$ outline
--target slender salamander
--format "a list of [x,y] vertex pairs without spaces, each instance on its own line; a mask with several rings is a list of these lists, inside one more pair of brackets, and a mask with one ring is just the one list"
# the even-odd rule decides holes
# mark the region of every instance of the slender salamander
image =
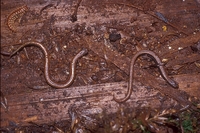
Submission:
[[41,43],[35,42],[27,42],[21,46],[10,55],[10,57],[11,57],[24,47],[29,46],[36,46],[40,48],[43,52],[45,56],[45,66],[44,68],[45,78],[48,84],[53,87],[58,88],[64,88],[69,86],[73,83],[75,76],[75,67],[78,59],[87,54],[88,52],[88,50],[86,49],[81,50],[73,59],[72,64],[71,62],[70,74],[69,79],[65,82],[67,83],[61,84],[59,84],[52,81],[49,76],[49,63],[48,54],[45,48]]
[[152,57],[153,57],[154,61],[156,62],[159,69],[162,77],[173,87],[175,88],[179,88],[179,86],[174,80],[170,79],[166,73],[166,72],[159,57],[153,52],[148,50],[142,50],[138,52],[137,52],[134,56],[131,61],[130,70],[130,75],[129,75],[130,77],[128,85],[128,91],[125,97],[121,99],[117,99],[114,95],[113,98],[116,102],[121,103],[127,101],[130,97],[132,93],[132,85],[133,79],[134,69],[134,65],[136,61],[139,56],[147,54],[148,55]]

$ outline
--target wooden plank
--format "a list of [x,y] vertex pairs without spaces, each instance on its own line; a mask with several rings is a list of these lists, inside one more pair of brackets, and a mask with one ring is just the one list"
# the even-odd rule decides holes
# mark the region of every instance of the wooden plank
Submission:
[[[111,83],[92,85],[78,87],[74,87],[62,89],[51,90],[37,91],[33,91],[29,93],[18,94],[14,95],[9,95],[5,96],[8,102],[8,111],[1,107],[1,126],[4,127],[8,126],[11,121],[17,124],[23,125],[27,125],[31,121],[39,124],[53,122],[63,120],[69,120],[70,118],[68,112],[71,106],[75,106],[84,110],[86,114],[99,114],[103,113],[103,111],[109,114],[117,112],[119,106],[123,106],[125,108],[133,109],[137,107],[146,107],[150,106],[153,108],[158,108],[162,106],[169,107],[171,101],[174,105],[176,102],[172,100],[169,100],[163,105],[160,100],[160,96],[158,94],[159,91],[146,88],[137,84],[135,84],[136,89],[134,88],[135,95],[132,95],[130,99],[126,102],[121,104],[116,103],[113,99],[112,94],[116,93],[119,98],[124,96],[126,92],[127,88],[127,82],[119,82],[117,83]],[[200,85],[197,79],[200,79],[200,74],[196,75],[184,75],[176,76],[175,79],[180,82],[180,90],[195,90],[195,93],[191,93],[192,96],[197,96],[200,92]]]
[[200,56],[197,52],[196,54],[192,54],[187,56],[188,57],[182,56],[178,58],[174,59],[173,59],[168,62],[167,61],[166,67],[171,66],[179,65],[183,65],[188,63],[192,63],[196,61],[199,61],[200,60]]
[[200,82],[199,78],[200,80],[200,74],[184,74],[182,75],[177,75],[173,78],[179,83],[179,88],[183,91],[187,93],[192,96],[194,96],[198,98],[200,98],[199,96],[200,94],[200,85],[199,80]]
[[[159,51],[161,54],[161,56],[166,58],[172,56],[171,54],[180,50],[181,49],[191,46],[197,43],[200,39],[200,33],[194,33],[196,34],[192,34],[186,37],[177,39],[173,41],[168,45],[163,46]],[[167,47],[171,46],[172,48],[170,49]]]
[[[143,73],[144,77],[143,75],[140,81],[139,78],[135,78],[136,81],[155,89],[159,90],[162,93],[176,100],[183,105],[186,105],[191,104],[184,95],[180,94],[183,93],[179,90],[175,89],[168,85],[168,86],[163,87],[159,87],[161,83],[162,85],[167,83],[161,78],[156,78],[145,70],[141,70],[140,68],[136,67],[134,67],[134,71],[136,72]],[[89,46],[89,48],[93,51],[98,55],[103,58],[104,58],[108,61],[112,62],[114,64],[122,70],[128,75],[129,75],[130,63],[130,59],[120,54],[116,51],[114,51],[105,45],[100,45],[98,44],[100,43],[96,42],[89,37],[88,36],[85,40]],[[155,80],[152,80],[153,79]]]
[[[104,109],[108,113],[116,112],[119,104],[112,100],[113,96],[112,95],[113,92],[121,91],[119,96],[124,96],[124,94],[127,89],[127,83],[123,82],[117,83],[110,83],[87,86],[69,88],[52,90],[40,91],[35,91],[28,93],[14,95],[10,95],[6,96],[8,103],[8,113],[1,107],[1,126],[8,126],[9,120],[23,125],[29,124],[27,122],[28,117],[31,121],[38,123],[46,123],[50,121],[57,121],[69,119],[68,109],[73,105],[79,106],[79,108],[83,108],[85,106],[90,114],[101,113]],[[136,101],[141,101],[149,99],[149,104],[154,100],[154,96],[158,93],[155,91],[151,91],[147,90],[143,87],[140,87],[140,91],[143,90],[143,93],[139,93],[137,97],[132,97],[132,100],[126,104],[133,108],[137,105]],[[31,119],[32,117],[36,119]]]

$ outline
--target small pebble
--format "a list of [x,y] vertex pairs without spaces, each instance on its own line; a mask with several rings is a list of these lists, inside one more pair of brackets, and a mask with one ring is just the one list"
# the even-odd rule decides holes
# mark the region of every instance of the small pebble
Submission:
[[121,39],[121,35],[120,34],[112,33],[109,35],[109,40],[112,42],[114,42]]

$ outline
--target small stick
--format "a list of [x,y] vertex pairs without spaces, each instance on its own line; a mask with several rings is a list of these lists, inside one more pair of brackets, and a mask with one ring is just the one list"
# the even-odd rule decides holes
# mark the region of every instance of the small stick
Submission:
[[40,10],[40,14],[41,16],[42,12],[48,8],[52,7],[54,4],[49,4],[45,6]]
[[78,0],[78,2],[75,8],[74,12],[71,16],[71,21],[73,22],[77,21],[77,15],[78,7],[79,7],[82,0]]

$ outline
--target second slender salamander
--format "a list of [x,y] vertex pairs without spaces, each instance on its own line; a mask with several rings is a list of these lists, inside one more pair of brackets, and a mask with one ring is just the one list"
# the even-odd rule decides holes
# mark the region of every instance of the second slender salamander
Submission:
[[153,52],[148,50],[142,50],[138,52],[137,52],[134,56],[131,61],[130,70],[130,75],[129,75],[130,77],[128,85],[128,91],[125,97],[121,99],[117,99],[114,95],[113,98],[116,102],[121,103],[127,101],[130,97],[132,93],[132,89],[134,69],[134,65],[136,61],[139,56],[147,54],[148,55],[152,57],[153,57],[154,61],[156,62],[159,69],[162,77],[173,87],[175,88],[179,88],[179,86],[174,80],[170,79],[166,73],[166,72],[159,57]]
[[49,63],[48,54],[45,48],[41,43],[35,42],[27,42],[21,46],[10,55],[10,57],[11,57],[24,47],[29,46],[36,46],[40,48],[43,52],[45,56],[45,65],[44,70],[45,74],[45,78],[48,84],[53,87],[58,88],[64,88],[69,86],[73,83],[75,76],[75,67],[78,59],[87,54],[88,52],[88,50],[86,49],[81,50],[73,59],[72,64],[71,62],[70,74],[69,78],[66,83],[62,84],[59,84],[52,81],[49,76]]

